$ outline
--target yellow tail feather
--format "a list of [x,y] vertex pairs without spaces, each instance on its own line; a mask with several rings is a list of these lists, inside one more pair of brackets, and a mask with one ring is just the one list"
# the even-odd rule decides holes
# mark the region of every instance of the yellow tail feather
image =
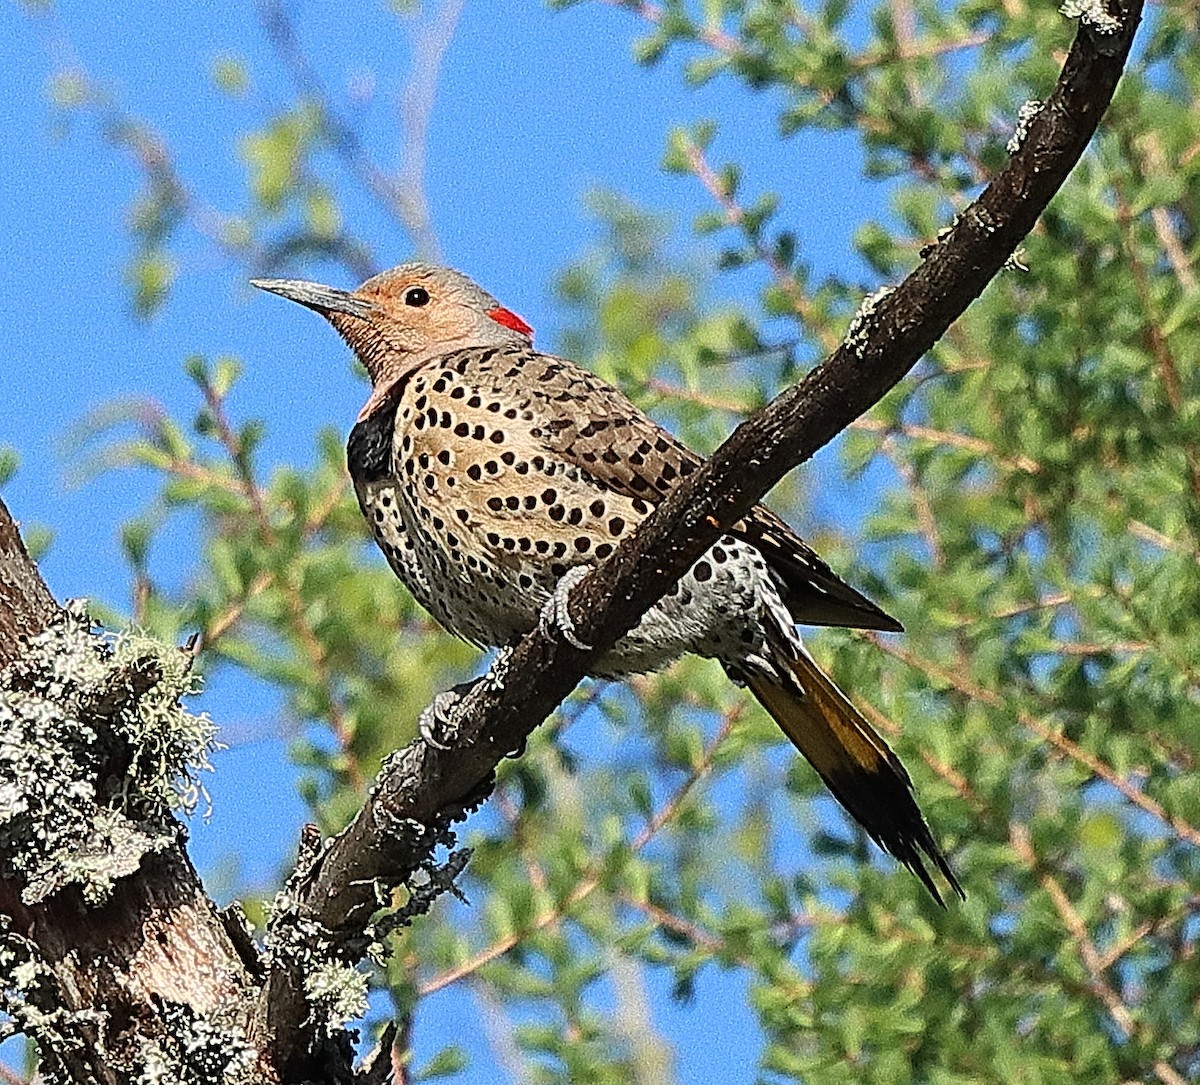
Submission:
[[796,684],[759,675],[747,676],[747,685],[799,751],[811,763],[839,802],[877,843],[915,873],[938,901],[943,902],[924,861],[928,858],[960,897],[966,897],[950,866],[934,840],[914,798],[910,778],[898,758],[835,684],[824,674],[803,650],[795,659],[777,649],[775,663],[792,671]]

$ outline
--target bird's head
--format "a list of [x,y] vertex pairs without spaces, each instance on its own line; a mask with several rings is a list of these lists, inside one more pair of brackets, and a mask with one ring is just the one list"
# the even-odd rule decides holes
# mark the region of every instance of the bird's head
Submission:
[[532,341],[533,329],[466,276],[449,268],[415,262],[403,264],[370,278],[352,292],[301,280],[254,279],[251,284],[317,311],[333,325],[364,365],[372,382],[372,394],[359,417],[366,417],[382,402],[395,383],[432,358],[462,347],[526,344]]

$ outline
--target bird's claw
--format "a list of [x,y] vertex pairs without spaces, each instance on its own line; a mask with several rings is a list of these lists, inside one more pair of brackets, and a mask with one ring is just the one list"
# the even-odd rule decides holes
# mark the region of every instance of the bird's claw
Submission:
[[591,651],[592,646],[580,640],[575,634],[575,624],[569,614],[569,604],[570,594],[575,585],[591,572],[591,566],[579,565],[568,570],[559,580],[539,615],[539,626],[544,633],[551,636],[556,631],[561,634],[564,640],[579,651]]
[[435,749],[444,751],[453,748],[435,737],[436,731],[447,731],[454,728],[453,711],[465,694],[457,687],[437,693],[432,702],[421,711],[418,721],[418,729],[421,739],[429,746]]
[[447,734],[452,739],[457,735],[457,723],[454,717],[457,707],[469,692],[480,684],[488,691],[497,691],[503,688],[513,650],[511,646],[507,645],[500,648],[485,674],[471,681],[437,693],[430,704],[421,711],[418,720],[418,730],[421,739],[432,748],[443,751],[451,749],[451,745],[441,742],[436,736],[439,731]]

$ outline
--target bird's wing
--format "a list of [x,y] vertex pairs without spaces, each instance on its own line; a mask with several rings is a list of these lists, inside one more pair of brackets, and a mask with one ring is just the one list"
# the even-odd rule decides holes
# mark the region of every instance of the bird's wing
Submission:
[[764,506],[758,505],[733,532],[756,547],[764,556],[783,584],[782,596],[793,618],[800,624],[834,626],[895,632],[903,631],[901,623],[843,580],[779,517]]
[[655,505],[679,480],[698,469],[702,459],[641,411],[623,393],[594,374],[565,359],[530,351],[524,360],[527,374],[534,378],[525,384],[542,416],[540,438],[552,451],[578,466],[606,488]]
[[[703,460],[633,404],[623,393],[597,376],[567,360],[529,350],[525,363],[537,379],[527,383],[549,420],[539,438],[557,454],[582,468],[603,486],[653,506],[683,478],[697,470]],[[783,599],[796,622],[900,632],[901,624],[835,574],[825,562],[778,516],[759,504],[729,533],[754,545],[765,556],[781,582]]]

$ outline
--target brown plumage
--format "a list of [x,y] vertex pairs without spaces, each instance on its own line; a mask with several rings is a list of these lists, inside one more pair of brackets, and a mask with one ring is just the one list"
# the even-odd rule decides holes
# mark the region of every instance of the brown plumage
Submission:
[[[291,280],[255,281],[255,285],[314,309],[330,321],[364,363],[373,389],[349,438],[348,463],[361,507],[390,565],[418,599],[447,629],[482,647],[507,645],[534,627],[570,570],[603,561],[673,485],[699,468],[700,459],[610,385],[572,362],[535,351],[529,326],[466,277],[447,269],[412,262],[376,276],[352,292]],[[873,839],[911,869],[940,901],[926,858],[961,895],[962,891],[915,803],[908,775],[896,756],[806,652],[794,623],[899,631],[901,625],[843,581],[778,517],[760,505],[715,545],[593,668],[598,677],[658,670],[688,651],[719,660],[733,679],[748,686],[845,807]]]

